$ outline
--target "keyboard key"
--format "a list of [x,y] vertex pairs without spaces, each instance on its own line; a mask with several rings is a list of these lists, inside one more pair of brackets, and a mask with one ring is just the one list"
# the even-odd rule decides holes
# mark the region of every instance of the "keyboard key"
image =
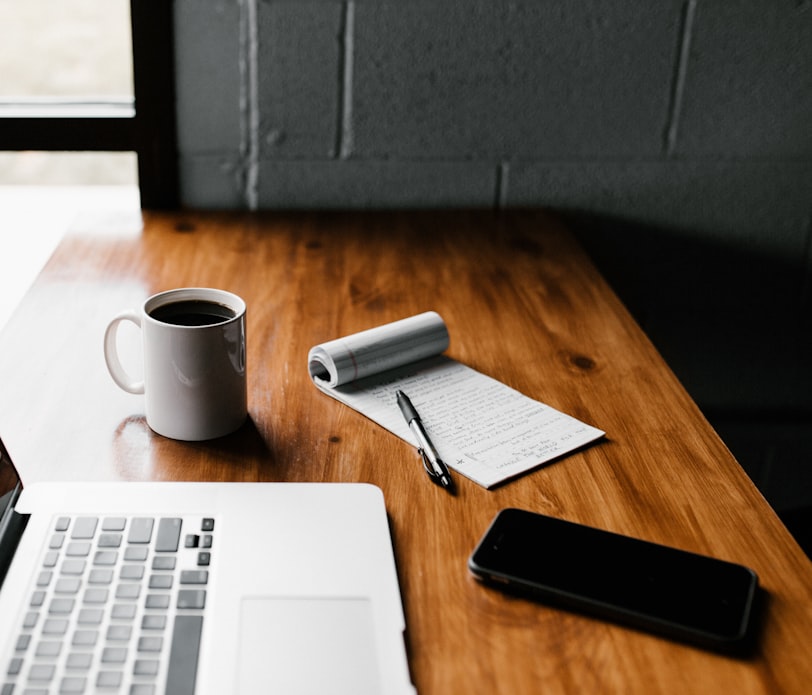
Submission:
[[96,681],[96,686],[100,688],[117,688],[121,685],[123,678],[123,673],[119,671],[99,671]]
[[75,520],[71,537],[74,539],[91,539],[94,537],[98,521],[97,517],[80,517]]
[[16,657],[10,660],[7,670],[7,675],[17,675],[21,672],[23,664],[23,659]]
[[45,556],[43,560],[43,567],[52,568],[56,566],[60,554],[55,551],[48,551]]
[[178,615],[175,619],[168,667],[166,692],[170,692],[174,695],[194,695],[195,683],[198,660],[203,618],[198,615]]
[[210,532],[214,530],[214,526],[215,522],[213,518],[203,518],[201,525],[201,531],[206,532]]
[[15,651],[22,652],[26,651],[30,643],[31,639],[31,634],[20,634],[15,647]]
[[185,536],[184,545],[185,548],[198,548],[200,544],[200,536],[196,534],[189,534]]
[[211,534],[206,534],[201,537],[200,547],[207,549],[212,548],[213,538]]
[[[150,684],[140,684],[133,684],[130,689],[129,695],[155,695],[156,690],[154,685]],[[177,695],[183,695],[179,690]],[[176,691],[171,691],[167,690],[167,692],[174,692]]]
[[97,643],[99,635],[98,631],[94,630],[77,630],[74,634],[72,641],[72,646],[77,647],[92,647]]
[[140,584],[119,584],[116,589],[116,599],[131,600],[135,600],[140,596],[141,586]]
[[170,594],[149,594],[146,598],[145,607],[148,609],[162,609],[164,610],[168,608],[170,604]]
[[197,561],[197,565],[202,567],[209,566],[211,561],[211,553],[207,551],[202,551],[198,553]]
[[180,583],[184,585],[194,584],[195,585],[202,585],[207,584],[208,578],[208,570],[182,570],[180,576]]
[[49,585],[53,575],[53,571],[43,571],[39,573],[36,581],[36,585],[42,587],[46,587]]
[[110,625],[107,631],[106,637],[108,641],[127,641],[131,638],[132,628],[130,625]]
[[99,566],[110,566],[115,565],[118,561],[118,551],[112,550],[100,550],[95,553],[94,560],[94,565]]
[[23,628],[29,629],[33,629],[36,625],[40,614],[34,611],[29,611],[25,616],[23,623]]
[[108,585],[112,583],[114,577],[114,573],[112,569],[102,568],[95,568],[89,573],[88,580],[88,584],[101,585]]
[[126,604],[115,604],[111,612],[111,616],[113,619],[124,620],[131,620],[135,617],[137,606],[133,603]]
[[117,533],[102,533],[98,540],[98,547],[111,548],[119,548],[122,542],[122,535]]
[[46,595],[46,591],[36,591],[32,593],[32,595],[29,604],[30,607],[34,608],[38,608],[42,606],[45,600]]
[[113,663],[125,663],[127,656],[127,648],[123,647],[105,647],[102,652],[101,662],[106,664]]
[[159,522],[155,546],[155,552],[175,552],[178,548],[181,531],[182,520],[179,518],[162,518]]
[[83,601],[86,604],[103,604],[107,602],[109,595],[109,590],[102,588],[89,588],[85,590]]
[[59,694],[62,695],[72,695],[85,692],[87,682],[85,678],[77,677],[66,677],[61,680]]
[[56,581],[54,592],[60,594],[77,594],[81,586],[81,581],[78,577],[70,576],[68,577],[62,577]]
[[44,635],[52,635],[54,636],[63,635],[67,632],[68,624],[68,620],[66,619],[49,618],[44,621],[42,631]]
[[77,622],[82,625],[100,625],[103,619],[104,611],[100,608],[81,608],[77,617]]
[[70,517],[59,517],[55,523],[54,530],[57,531],[64,532],[68,530],[70,522]]
[[91,548],[91,544],[86,541],[72,541],[67,544],[66,551],[66,555],[70,557],[85,557],[89,555]]
[[49,544],[49,548],[53,550],[57,550],[62,548],[64,543],[65,538],[65,534],[54,534],[51,538]]
[[170,574],[154,574],[150,576],[149,583],[149,589],[171,589],[174,577]]
[[206,592],[203,590],[179,590],[177,598],[177,609],[201,609],[205,607]]
[[145,571],[144,565],[122,565],[119,575],[120,580],[139,580],[143,578]]
[[163,638],[159,636],[154,637],[150,636],[140,637],[138,641],[137,649],[139,653],[148,652],[160,652],[163,645]]
[[52,658],[56,657],[61,653],[62,641],[44,640],[38,643],[35,653],[37,657],[48,657]]
[[137,659],[134,663],[133,674],[137,676],[155,676],[158,674],[160,663],[158,660],[148,659]]
[[92,652],[76,652],[68,655],[66,663],[66,669],[73,670],[89,670],[92,664],[93,656]]
[[132,544],[148,544],[151,540],[154,523],[154,520],[150,518],[134,518],[131,523],[127,541]]
[[63,615],[70,614],[73,610],[75,603],[75,599],[65,598],[55,598],[50,601],[49,614],[54,615]]
[[115,531],[120,532],[125,530],[126,524],[126,519],[122,517],[106,517],[102,523],[102,531],[110,532]]
[[165,615],[155,614],[148,614],[143,616],[141,626],[142,630],[164,630],[167,619]]
[[87,564],[85,560],[77,559],[66,559],[62,564],[61,573],[65,575],[82,575],[84,572]]
[[176,556],[157,556],[153,558],[152,567],[153,570],[174,570],[176,566]]
[[55,667],[50,664],[33,664],[29,671],[29,680],[34,681],[41,681],[48,682],[53,678],[55,671]]
[[125,549],[124,560],[128,561],[145,562],[148,556],[148,547],[144,546],[130,546]]

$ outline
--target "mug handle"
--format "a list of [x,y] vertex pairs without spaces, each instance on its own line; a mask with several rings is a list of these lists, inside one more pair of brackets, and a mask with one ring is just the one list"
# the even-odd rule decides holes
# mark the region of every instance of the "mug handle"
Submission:
[[117,347],[117,338],[118,328],[122,321],[129,321],[141,328],[141,316],[133,311],[125,311],[113,318],[106,328],[104,339],[104,354],[108,370],[115,383],[126,392],[134,394],[144,394],[144,382],[132,380],[123,367],[119,358]]

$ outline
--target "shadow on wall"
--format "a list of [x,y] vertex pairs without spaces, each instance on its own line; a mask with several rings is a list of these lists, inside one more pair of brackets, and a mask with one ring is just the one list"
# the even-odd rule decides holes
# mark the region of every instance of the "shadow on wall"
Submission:
[[565,215],[601,271],[706,413],[739,411],[751,414],[791,412],[812,415],[812,288],[807,259],[705,238],[695,238],[680,232],[641,225],[618,219],[569,213]]
[[683,233],[612,218],[569,212],[564,215],[597,265],[744,468],[812,557],[812,286],[812,277],[805,254],[795,258],[704,238],[691,238]]

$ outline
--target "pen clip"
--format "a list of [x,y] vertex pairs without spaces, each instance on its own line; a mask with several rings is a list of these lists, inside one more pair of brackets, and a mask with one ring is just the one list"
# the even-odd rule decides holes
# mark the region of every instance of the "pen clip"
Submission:
[[418,448],[417,450],[420,455],[422,459],[424,468],[426,472],[434,483],[441,484],[440,477],[434,469],[429,459],[422,448]]

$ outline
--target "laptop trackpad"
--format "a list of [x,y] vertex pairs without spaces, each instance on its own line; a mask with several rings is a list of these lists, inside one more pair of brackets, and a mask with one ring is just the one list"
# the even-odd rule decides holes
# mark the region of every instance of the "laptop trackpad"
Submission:
[[241,605],[239,663],[239,695],[252,695],[265,692],[277,692],[292,695],[322,693],[362,695],[380,692],[380,687],[371,602],[363,598],[291,598],[259,597],[244,598]]

